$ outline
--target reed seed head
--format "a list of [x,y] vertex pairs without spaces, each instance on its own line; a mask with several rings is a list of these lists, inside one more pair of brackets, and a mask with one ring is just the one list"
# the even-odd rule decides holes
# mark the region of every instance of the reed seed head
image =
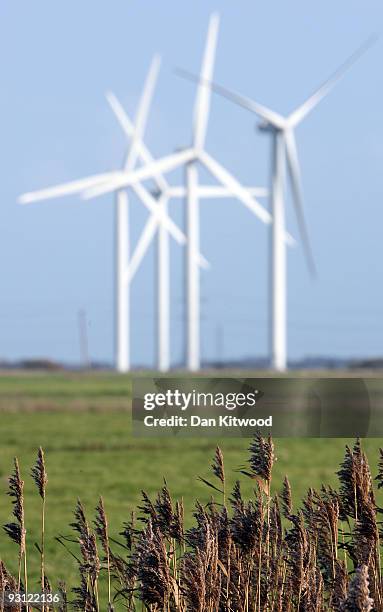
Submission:
[[47,475],[45,464],[44,452],[41,446],[38,451],[37,458],[35,466],[31,469],[31,475],[35,482],[42,500],[45,500],[46,492],[46,488],[48,480]]

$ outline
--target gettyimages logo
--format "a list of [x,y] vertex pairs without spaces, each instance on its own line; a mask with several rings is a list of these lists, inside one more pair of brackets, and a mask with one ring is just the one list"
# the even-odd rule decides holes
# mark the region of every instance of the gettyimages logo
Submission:
[[184,392],[179,389],[168,389],[164,392],[152,393],[145,393],[144,398],[144,410],[150,411],[156,408],[177,408],[182,411],[199,407],[221,407],[227,410],[232,411],[238,408],[246,407],[250,408],[254,407],[259,399],[263,396],[263,392],[257,389],[245,392],[233,392],[225,393],[221,391],[215,392],[204,392],[194,389],[190,392]]
[[311,379],[307,378],[265,378],[243,379],[175,378],[137,379],[133,381],[133,431],[135,435],[150,436],[166,435],[251,437],[258,428],[265,434],[272,433],[274,437],[348,437],[383,436],[383,406],[371,408],[369,386],[377,398],[377,384],[383,394],[383,380],[371,379],[350,378]]

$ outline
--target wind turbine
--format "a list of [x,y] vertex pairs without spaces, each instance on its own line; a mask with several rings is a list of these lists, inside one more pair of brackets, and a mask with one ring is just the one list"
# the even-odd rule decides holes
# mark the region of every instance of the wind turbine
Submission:
[[262,119],[259,129],[268,133],[272,136],[271,211],[273,221],[271,229],[271,327],[270,331],[271,357],[271,365],[274,370],[284,372],[287,367],[287,309],[286,304],[287,286],[286,265],[285,214],[286,166],[290,180],[295,210],[308,266],[311,273],[315,276],[315,268],[304,215],[301,173],[294,130],[329,93],[346,72],[371,46],[375,42],[377,37],[373,36],[365,43],[326,81],[301,105],[286,117],[246,97],[215,83],[209,78],[201,78],[183,70],[176,71],[181,75],[202,85],[257,115]]
[[[129,262],[128,277],[129,284],[135,275],[148,248],[157,232],[157,367],[159,371],[166,372],[170,367],[170,271],[169,248],[169,233],[164,225],[154,215],[150,215],[138,241],[136,248]],[[107,99],[120,125],[128,139],[135,138],[135,125],[116,97],[112,92],[107,92]],[[179,194],[177,188],[172,188],[161,173],[157,173],[153,176],[158,192],[158,204],[161,208],[163,214],[167,216],[169,199]],[[152,163],[154,159],[143,141],[136,138],[136,144],[140,159],[143,163]],[[210,266],[204,257],[197,253],[196,266],[206,269]],[[139,186],[140,197],[147,198],[142,191],[143,187]],[[185,236],[182,243],[186,241]],[[258,190],[261,194],[263,190]]]
[[[125,189],[116,190],[115,236],[116,256],[115,260],[116,276],[116,295],[115,302],[116,306],[115,325],[115,351],[116,367],[119,372],[127,372],[130,368],[130,284],[138,268],[144,253],[142,249],[142,242],[139,250],[135,251],[130,260],[129,229],[129,200]],[[152,62],[146,81],[139,105],[135,123],[131,130],[131,142],[123,166],[124,172],[132,171],[145,148],[141,140],[145,129],[149,109],[160,64],[160,58],[156,55]],[[163,199],[156,200],[141,183],[136,183],[131,187],[143,203],[149,210],[152,227],[155,229],[159,226],[165,233],[169,232],[178,243],[185,244],[186,239],[183,233],[167,215]],[[25,204],[68,195],[80,193],[91,186],[102,184],[106,180],[120,173],[109,172],[92,176],[54,187],[22,195],[19,199],[20,203]],[[207,261],[197,254],[199,266],[207,267]],[[166,370],[167,365],[165,360],[159,367]],[[166,284],[166,278],[159,281],[159,285]],[[164,275],[167,269],[162,265],[161,269]]]
[[[159,173],[165,174],[180,166],[185,166],[186,186],[185,191],[177,187],[170,191],[173,195],[185,193],[187,202],[187,245],[186,268],[187,320],[187,367],[191,372],[200,368],[199,291],[199,271],[195,261],[195,255],[199,249],[199,198],[204,197],[234,197],[238,199],[265,223],[271,223],[271,214],[258,203],[256,197],[260,191],[243,187],[236,178],[204,150],[210,105],[210,93],[203,83],[212,77],[219,24],[219,15],[213,14],[210,20],[200,79],[194,111],[193,134],[192,147],[153,161],[131,173],[114,174],[106,180],[105,175],[100,183],[86,189],[83,197],[92,198],[141,181],[155,176]],[[197,162],[201,163],[220,184],[220,186],[199,186]],[[284,234],[284,238],[290,245],[294,242],[289,234]]]

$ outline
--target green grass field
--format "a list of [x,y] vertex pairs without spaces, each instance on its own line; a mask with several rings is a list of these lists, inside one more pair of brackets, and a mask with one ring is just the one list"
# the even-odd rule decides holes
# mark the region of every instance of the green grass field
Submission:
[[[38,554],[34,546],[39,537],[39,500],[29,475],[39,445],[45,449],[49,481],[47,504],[47,573],[53,577],[65,577],[69,582],[75,576],[75,562],[55,540],[55,535],[70,534],[69,525],[77,498],[81,498],[91,516],[100,494],[104,497],[113,536],[117,537],[122,525],[139,502],[141,488],[153,495],[160,488],[165,477],[174,496],[184,498],[189,524],[195,498],[207,502],[212,491],[197,480],[197,475],[210,478],[209,467],[218,439],[136,439],[131,436],[130,407],[130,379],[109,374],[31,374],[26,375],[8,374],[0,375],[0,412],[1,434],[0,457],[0,524],[7,522],[11,519],[11,502],[5,494],[14,456],[18,455],[26,485],[27,537],[32,580],[38,576]],[[312,486],[319,486],[321,482],[336,485],[336,471],[342,458],[346,440],[305,440],[285,439],[276,441],[276,461],[272,489],[278,490],[284,475],[288,473],[296,501]],[[247,458],[248,440],[230,438],[220,443],[225,456],[226,470],[231,483],[239,476],[235,471]],[[16,569],[16,548],[1,529],[0,534],[0,556],[12,570]],[[374,474],[376,470],[380,440],[369,439],[364,442]],[[243,478],[245,490],[251,485]]]

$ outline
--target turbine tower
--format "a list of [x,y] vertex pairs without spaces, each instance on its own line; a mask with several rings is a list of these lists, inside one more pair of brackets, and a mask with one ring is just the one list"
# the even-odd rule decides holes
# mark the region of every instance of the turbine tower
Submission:
[[183,76],[204,86],[259,116],[262,120],[258,127],[272,136],[271,185],[270,193],[272,222],[271,233],[271,318],[270,334],[271,364],[273,369],[282,373],[287,367],[287,292],[286,237],[285,202],[286,180],[286,169],[290,180],[295,211],[307,262],[311,274],[315,275],[315,268],[304,215],[301,174],[294,130],[331,90],[347,71],[375,42],[377,37],[373,36],[364,44],[320,87],[300,106],[289,115],[285,117],[252,100],[213,82],[208,78],[202,79],[183,70],[177,71]]
[[[186,301],[186,363],[188,371],[198,371],[200,367],[200,279],[199,270],[194,261],[195,254],[199,249],[200,234],[198,189],[199,181],[197,160],[191,160],[186,166],[185,172],[186,182],[186,233],[188,238],[186,247],[185,274],[186,285],[185,289]],[[197,150],[203,150],[205,143],[209,116],[211,92],[209,88],[204,87],[202,83],[197,86],[197,92],[194,110],[192,147]],[[219,15],[215,13],[211,16],[208,29],[207,38],[201,70],[201,79],[211,81],[213,73],[219,26]]]

